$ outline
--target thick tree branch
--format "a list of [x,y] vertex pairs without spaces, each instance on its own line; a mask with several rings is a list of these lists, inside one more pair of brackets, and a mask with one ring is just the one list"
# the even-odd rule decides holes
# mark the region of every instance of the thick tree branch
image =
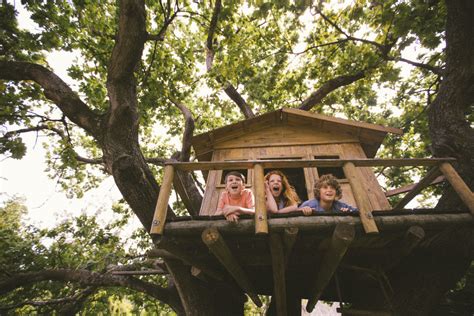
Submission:
[[214,7],[212,16],[208,31],[208,34],[206,42],[206,65],[207,71],[211,71],[214,57],[214,49],[213,44],[214,38],[214,34],[216,30],[218,21],[219,14],[221,10],[222,7],[221,0],[216,0]]
[[192,138],[195,125],[193,117],[191,112],[186,106],[170,96],[170,101],[180,110],[183,115],[185,119],[185,128],[183,134],[182,143],[182,147],[180,156],[178,160],[184,162],[189,161],[191,149],[191,138]]
[[[176,170],[174,184],[175,189],[181,198],[188,211],[191,215],[198,215],[202,202],[202,195],[198,189],[191,172],[185,172],[180,170]],[[183,104],[173,98],[169,98],[171,102],[180,109],[185,119],[185,128],[183,133],[182,146],[181,151],[174,154],[172,158],[184,162],[189,161],[191,149],[191,139],[193,135],[194,127],[194,120],[191,111]]]
[[[103,148],[106,167],[111,170],[115,181],[123,196],[146,229],[150,229],[157,198],[160,189],[140,150],[138,135],[139,120],[136,81],[134,73],[140,62],[147,35],[146,28],[145,0],[120,0],[120,7],[117,39],[113,49],[108,70],[107,88],[110,105],[109,111],[104,120],[105,135],[100,141]],[[172,210],[168,208],[167,218],[175,216]]]
[[0,61],[0,79],[17,81],[24,80],[31,80],[37,83],[44,89],[44,93],[47,98],[55,103],[66,116],[73,122],[84,129],[96,138],[100,133],[100,116],[92,111],[77,95],[68,85],[55,74],[46,68],[40,65],[26,62]]
[[303,101],[299,107],[299,109],[308,111],[322,100],[326,96],[331,92],[342,86],[348,85],[360,79],[365,77],[365,71],[361,71],[353,75],[343,76],[336,77],[326,82],[316,91],[311,94],[308,98]]
[[[206,68],[209,73],[212,68],[215,53],[214,48],[214,35],[216,31],[220,12],[221,12],[222,6],[221,0],[216,0],[214,7],[210,25],[209,24],[208,34],[206,42]],[[227,81],[224,77],[219,75],[215,78],[219,83],[223,85],[225,92],[231,100],[235,102],[241,111],[247,119],[249,118],[256,117],[252,110],[241,95],[231,83]]]
[[46,281],[77,282],[86,286],[100,286],[111,287],[116,286],[125,287],[140,292],[144,293],[165,303],[172,307],[177,312],[183,310],[176,291],[163,288],[154,284],[149,283],[136,278],[106,274],[102,274],[85,270],[59,269],[53,270],[45,270],[37,272],[29,272],[17,274],[13,277],[0,282],[0,295],[6,294],[19,287],[26,286],[30,284],[42,281]]

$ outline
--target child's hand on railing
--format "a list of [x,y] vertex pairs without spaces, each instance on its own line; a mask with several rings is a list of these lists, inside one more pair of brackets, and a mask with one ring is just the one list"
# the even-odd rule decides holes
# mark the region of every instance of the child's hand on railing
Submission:
[[231,213],[225,216],[227,221],[234,222],[238,222],[239,218],[238,214],[236,213]]
[[313,209],[307,206],[305,206],[299,209],[300,210],[301,210],[305,216],[311,215],[313,213]]

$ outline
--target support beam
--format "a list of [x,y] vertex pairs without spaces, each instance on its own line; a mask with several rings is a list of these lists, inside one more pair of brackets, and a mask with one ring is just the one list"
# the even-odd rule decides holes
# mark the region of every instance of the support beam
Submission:
[[255,289],[251,282],[233,255],[217,229],[213,227],[205,229],[201,236],[203,241],[214,255],[221,263],[238,284],[249,296],[258,307],[262,307],[262,302],[256,293]]
[[169,198],[171,193],[171,188],[173,180],[174,174],[174,167],[171,165],[166,165],[164,168],[164,175],[157,202],[154,215],[150,232],[153,235],[162,235],[164,227],[168,205]]
[[359,210],[360,218],[366,233],[379,233],[378,229],[373,217],[372,213],[373,209],[366,191],[367,185],[364,184],[363,178],[359,170],[355,166],[352,162],[348,162],[343,165],[344,172],[346,176],[350,183],[351,188]]
[[411,226],[407,231],[398,249],[394,251],[396,254],[396,258],[393,259],[389,265],[384,268],[384,270],[389,270],[398,265],[402,259],[409,255],[424,238],[425,237],[425,233],[424,229],[418,226]]
[[331,279],[337,269],[338,266],[355,236],[355,228],[351,225],[339,223],[336,227],[332,236],[331,244],[324,256],[313,287],[310,293],[310,296],[305,309],[309,312],[313,310],[323,291]]
[[[441,229],[449,225],[455,225],[459,227],[471,227],[473,219],[471,213],[444,213],[418,214],[410,213],[402,215],[390,215],[388,211],[385,216],[380,214],[374,217],[378,227],[385,232],[389,232],[405,230],[407,226],[417,225],[422,227],[426,230],[435,229]],[[286,227],[298,226],[300,232],[311,232],[312,234],[324,237],[333,231],[336,224],[343,223],[354,225],[357,231],[364,232],[361,221],[358,217],[350,216],[323,216],[301,216],[282,218],[272,218],[268,221],[273,232],[283,232]],[[238,225],[224,220],[177,221],[167,223],[165,227],[165,234],[168,236],[192,236],[201,235],[203,231],[211,225],[219,229],[221,232],[235,236],[247,235],[253,233],[255,228],[254,219],[240,219]]]
[[417,195],[424,189],[431,184],[433,180],[437,178],[440,174],[440,171],[438,167],[433,167],[433,168],[429,170],[425,177],[414,186],[411,191],[410,191],[398,202],[396,206],[393,207],[393,211],[397,211],[402,209]]
[[472,215],[474,215],[474,194],[452,166],[449,162],[443,162],[439,167],[442,172],[448,181],[449,181],[453,188],[458,194],[461,199],[469,209]]
[[219,272],[214,270],[210,267],[208,263],[202,262],[198,260],[193,256],[183,249],[176,243],[162,237],[156,243],[155,241],[155,246],[160,249],[164,250],[170,253],[177,258],[186,264],[197,268],[203,272],[207,275],[217,280],[223,280],[224,276]]
[[[399,188],[387,191],[384,193],[387,198],[393,196],[405,193],[410,191],[418,184],[416,183],[408,185]],[[428,186],[431,186],[439,184],[445,181],[446,180],[444,176],[442,175],[440,175],[431,182]]]
[[268,229],[267,212],[265,200],[264,175],[264,170],[261,164],[255,164],[254,169],[254,183],[253,183],[255,195],[255,234],[268,234]]
[[297,227],[290,227],[284,229],[282,237],[283,237],[283,241],[285,257],[285,267],[287,267],[291,253],[297,237],[299,230]]
[[286,288],[285,265],[285,259],[281,237],[278,233],[270,233],[270,239],[269,237],[271,255],[272,259],[273,283],[273,295],[276,301],[276,316],[287,316],[287,305]]
[[220,161],[186,162],[171,162],[166,164],[175,166],[177,169],[186,171],[203,170],[244,169],[250,169],[256,164],[261,164],[263,168],[271,168],[275,169],[286,168],[303,168],[326,167],[342,167],[345,163],[350,162],[359,167],[370,167],[383,166],[387,167],[400,166],[435,166],[442,162],[456,161],[456,158],[421,158],[411,159],[407,158],[397,159],[370,159],[365,158],[361,159],[319,159],[315,160],[293,159],[252,160]]

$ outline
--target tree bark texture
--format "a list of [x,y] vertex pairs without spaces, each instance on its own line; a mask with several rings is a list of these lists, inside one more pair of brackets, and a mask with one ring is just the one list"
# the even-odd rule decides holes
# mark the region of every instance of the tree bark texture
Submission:
[[[454,1],[446,1],[447,10],[446,33],[446,74],[436,98],[431,105],[428,112],[430,133],[432,144],[431,149],[435,157],[454,157],[458,160],[454,167],[472,191],[474,187],[474,129],[470,127],[471,122],[467,121],[467,115],[472,112],[474,99],[474,25],[471,20],[474,15],[474,2],[467,0],[458,0]],[[458,196],[451,187],[447,186],[437,207],[453,209],[465,208]]]

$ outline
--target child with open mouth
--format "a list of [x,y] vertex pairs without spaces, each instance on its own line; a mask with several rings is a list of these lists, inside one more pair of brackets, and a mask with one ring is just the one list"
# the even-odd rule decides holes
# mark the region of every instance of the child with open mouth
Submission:
[[271,213],[286,213],[293,212],[298,210],[298,204],[300,200],[294,188],[290,185],[288,180],[285,174],[278,170],[274,170],[269,172],[265,176],[265,190],[267,211]]
[[226,174],[225,179],[225,191],[221,193],[215,215],[224,215],[228,221],[237,222],[240,214],[255,214],[255,208],[254,197],[251,190],[245,188],[245,179],[244,175],[236,171],[231,171]]

